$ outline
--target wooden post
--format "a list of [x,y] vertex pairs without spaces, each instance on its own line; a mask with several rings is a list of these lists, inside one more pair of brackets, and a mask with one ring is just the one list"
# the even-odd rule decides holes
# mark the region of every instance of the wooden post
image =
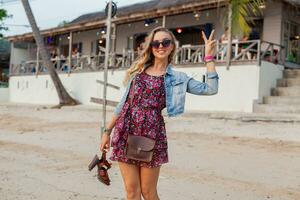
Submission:
[[73,37],[73,33],[71,30],[69,37],[69,57],[68,62],[69,64],[68,69],[68,73],[70,73],[72,64],[72,51]]
[[162,27],[166,27],[166,17],[165,14],[162,18]]
[[13,67],[12,59],[14,56],[14,44],[12,40],[10,44],[11,46],[10,54],[11,52],[10,58],[9,73],[9,77],[11,77],[14,72]]
[[111,32],[111,23],[112,5],[112,0],[110,0],[108,4],[108,10],[106,24],[106,44],[105,55],[104,72],[104,76],[103,95],[103,119],[102,124],[101,137],[103,133],[103,129],[105,128],[106,124],[106,106],[107,102],[106,98],[107,90],[107,84],[108,66],[110,52]]
[[257,49],[258,47],[257,52],[257,62],[260,67],[261,64],[261,54],[260,56],[261,52],[261,42],[259,39],[258,42]]
[[271,59],[272,64],[274,61],[273,57],[275,56],[273,55],[274,49],[274,45],[272,43],[271,48],[271,55],[270,53]]
[[60,41],[59,44],[57,48],[57,56],[56,63],[57,61],[56,66],[56,70],[59,71],[61,67],[61,56],[60,45]]
[[112,53],[112,66],[115,67],[116,61],[116,57],[115,53],[116,47],[116,25],[114,22],[112,25],[112,34],[111,39],[112,45],[111,43],[111,48],[110,52]]
[[239,56],[238,55],[238,47],[239,43],[237,41],[235,44],[235,50],[234,54],[235,52],[235,57]]
[[218,39],[216,42],[216,50],[217,48],[216,53],[216,61],[219,61],[219,53],[220,49],[219,46],[220,44]]

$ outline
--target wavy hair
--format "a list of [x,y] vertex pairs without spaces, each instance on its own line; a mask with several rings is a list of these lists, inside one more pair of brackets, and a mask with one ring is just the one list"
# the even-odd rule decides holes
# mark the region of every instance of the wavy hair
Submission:
[[143,67],[146,65],[150,65],[154,64],[154,56],[152,52],[152,50],[151,43],[154,37],[155,33],[160,32],[160,31],[168,33],[171,37],[172,43],[174,47],[170,54],[168,58],[168,64],[172,63],[173,62],[176,50],[176,39],[174,35],[171,31],[166,28],[159,26],[154,29],[150,32],[146,38],[144,48],[140,56],[137,58],[126,72],[125,78],[123,82],[124,85],[128,85],[127,84],[130,78],[131,77],[136,74],[139,73],[143,72],[145,68]]

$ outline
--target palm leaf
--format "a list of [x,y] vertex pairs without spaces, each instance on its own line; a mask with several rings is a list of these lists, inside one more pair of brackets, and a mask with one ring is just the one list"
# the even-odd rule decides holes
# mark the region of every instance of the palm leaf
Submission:
[[[250,25],[254,24],[253,17],[261,16],[262,12],[260,8],[260,5],[264,4],[264,0],[229,0],[228,3],[231,3],[232,7],[232,33],[235,35],[242,35],[240,34],[246,35],[251,31]],[[224,26],[227,26],[228,22],[228,14],[228,10],[226,10],[223,17],[222,17]],[[223,0],[219,0],[220,3]]]

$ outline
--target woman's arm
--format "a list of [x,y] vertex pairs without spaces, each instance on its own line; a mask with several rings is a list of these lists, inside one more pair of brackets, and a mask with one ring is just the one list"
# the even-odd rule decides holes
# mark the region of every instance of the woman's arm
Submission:
[[130,85],[131,80],[130,80],[127,85],[126,89],[120,101],[117,105],[115,109],[114,110],[113,115],[111,119],[107,125],[106,125],[104,133],[102,135],[100,146],[100,151],[104,151],[108,152],[110,148],[110,137],[112,130],[114,127],[117,119],[120,113],[128,95],[130,87],[131,83]]
[[[219,77],[216,71],[212,69],[211,70],[207,70],[206,77],[206,82],[202,82],[194,79],[195,78],[190,78],[187,84],[187,92],[190,93],[197,95],[213,95],[218,93],[218,83]],[[214,63],[210,63],[209,65],[214,65]]]
[[105,128],[105,130],[103,134],[102,135],[100,146],[100,150],[101,152],[106,151],[107,153],[110,149],[110,136],[113,128],[114,128],[116,121],[118,117],[117,115],[113,114],[112,118],[111,119]]
[[216,42],[213,38],[214,34],[214,29],[208,38],[208,40],[203,31],[202,32],[202,36],[205,43],[205,58],[207,71],[206,76],[206,83],[198,81],[192,78],[188,80],[187,87],[187,92],[198,95],[213,95],[217,93],[218,91],[218,80],[219,78],[215,68],[215,64],[213,58],[213,57],[215,53],[215,48]]

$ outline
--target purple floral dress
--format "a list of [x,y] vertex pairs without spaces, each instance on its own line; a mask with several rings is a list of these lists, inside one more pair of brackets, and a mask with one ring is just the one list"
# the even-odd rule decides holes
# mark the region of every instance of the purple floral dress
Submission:
[[[111,160],[124,162],[150,168],[159,166],[168,162],[167,141],[164,119],[161,114],[161,110],[166,107],[164,83],[164,76],[153,76],[143,72],[136,75],[135,85],[132,83],[129,93],[130,95],[134,86],[134,95],[132,104],[129,108],[129,95],[123,106],[115,125],[111,144],[113,148],[110,158]],[[125,153],[125,149],[128,133],[135,135],[145,136],[156,140],[153,156],[151,162],[146,162],[138,161],[126,158]]]

